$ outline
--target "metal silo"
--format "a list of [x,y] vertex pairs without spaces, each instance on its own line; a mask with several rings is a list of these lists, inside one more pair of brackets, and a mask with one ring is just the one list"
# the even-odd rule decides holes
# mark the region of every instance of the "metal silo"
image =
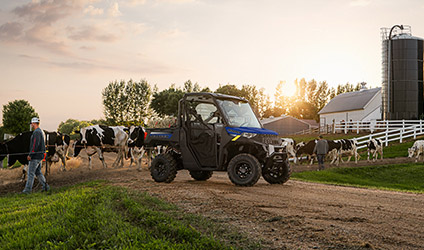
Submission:
[[381,28],[382,42],[382,99],[383,119],[393,120],[400,119],[419,119],[424,114],[423,89],[423,49],[424,39],[412,36],[410,26],[395,25],[391,28]]

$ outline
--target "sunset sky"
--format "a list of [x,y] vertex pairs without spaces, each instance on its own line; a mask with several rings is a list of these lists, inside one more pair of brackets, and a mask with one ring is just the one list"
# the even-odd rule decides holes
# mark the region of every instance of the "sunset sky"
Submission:
[[413,35],[424,38],[424,1],[420,0],[324,0],[320,1],[244,0],[133,0],[126,1],[98,0],[51,0],[47,1],[1,0],[0,8],[0,106],[16,99],[27,99],[40,115],[43,129],[55,130],[60,122],[70,118],[83,120],[102,118],[101,90],[112,80],[144,79],[162,89],[166,88],[171,84],[181,85],[188,79],[213,89],[222,84],[252,84],[264,88],[272,96],[279,81],[293,82],[297,78],[325,80],[332,86],[345,82],[355,83],[364,81],[373,86],[381,86],[381,51],[380,28],[400,24],[411,25]]

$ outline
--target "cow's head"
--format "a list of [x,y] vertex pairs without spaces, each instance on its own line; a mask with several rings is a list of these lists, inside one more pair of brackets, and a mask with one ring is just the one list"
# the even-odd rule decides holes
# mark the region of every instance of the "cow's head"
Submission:
[[305,147],[306,143],[305,145],[305,142],[299,142],[298,145],[297,143],[295,147],[296,155],[298,151],[304,147]]
[[128,144],[133,144],[136,140],[138,137],[139,127],[134,126],[130,126],[130,128],[128,130],[128,135],[129,133],[128,140]]
[[408,157],[411,158],[415,155],[415,151],[416,152],[418,148],[416,146],[412,146],[414,147],[408,148]]
[[141,146],[144,143],[145,135],[146,137],[145,129],[141,126],[132,126],[129,128],[129,132],[128,143],[130,145],[136,143],[141,145],[135,145],[137,146]]

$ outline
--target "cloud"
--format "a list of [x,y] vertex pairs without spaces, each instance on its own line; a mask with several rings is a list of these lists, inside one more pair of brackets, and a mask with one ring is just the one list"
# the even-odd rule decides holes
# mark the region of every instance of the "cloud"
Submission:
[[119,4],[116,2],[112,4],[108,10],[108,12],[109,16],[116,17],[121,16],[122,14],[119,9]]
[[113,42],[115,41],[119,38],[113,34],[109,33],[98,27],[93,25],[89,25],[91,26],[84,26],[79,28],[69,27],[67,29],[69,34],[68,37],[73,40],[78,41],[94,41],[109,42]]
[[95,47],[91,46],[81,46],[79,49],[83,50],[92,51],[96,49]]
[[127,2],[129,5],[133,6],[138,5],[142,5],[146,3],[146,0],[131,0]]
[[90,5],[84,9],[83,13],[86,14],[93,16],[102,15],[104,12],[104,10],[100,8],[97,8],[92,5]]
[[80,0],[74,1],[50,0],[48,1],[33,1],[29,3],[15,8],[12,12],[18,16],[26,19],[32,22],[38,23],[51,24],[59,20],[67,17],[80,10],[83,5],[83,1]]
[[0,26],[0,40],[9,40],[9,41],[17,39],[21,35],[23,31],[23,27],[22,23],[16,22],[7,22]]
[[363,7],[367,6],[371,4],[371,0],[351,0],[349,4],[350,6],[359,7]]

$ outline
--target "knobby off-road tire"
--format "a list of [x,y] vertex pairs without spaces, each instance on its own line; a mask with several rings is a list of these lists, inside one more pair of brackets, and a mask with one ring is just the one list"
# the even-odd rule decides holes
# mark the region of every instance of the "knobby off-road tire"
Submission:
[[250,154],[245,153],[234,156],[229,163],[227,170],[229,178],[231,182],[238,186],[252,186],[257,183],[261,175],[261,166],[258,160],[254,156]]
[[201,181],[205,181],[212,177],[213,172],[211,171],[189,171],[191,177],[196,180]]
[[287,161],[283,161],[285,162],[281,164],[271,164],[265,165],[263,170],[262,173],[263,177],[268,183],[273,184],[282,184],[288,181],[291,175],[291,169],[289,164]]
[[151,170],[151,175],[153,179],[157,182],[163,182],[168,183],[172,182],[175,178],[177,173],[177,163],[176,161],[171,154],[167,153],[157,155],[152,162],[150,172]]

